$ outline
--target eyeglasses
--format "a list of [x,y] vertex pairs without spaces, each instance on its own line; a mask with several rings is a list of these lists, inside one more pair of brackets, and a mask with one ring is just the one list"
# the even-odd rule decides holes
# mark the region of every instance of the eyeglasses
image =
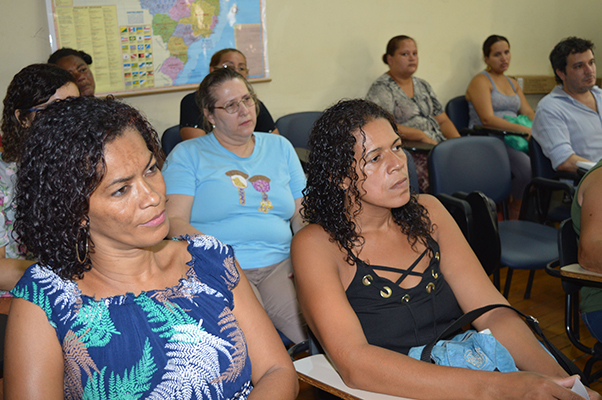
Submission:
[[27,111],[32,112],[42,111],[46,109],[44,108],[30,108],[28,109],[27,110]]
[[243,103],[248,108],[254,107],[256,100],[252,95],[245,95],[241,100],[229,102],[229,103],[222,107],[214,106],[215,109],[221,109],[225,110],[229,114],[233,114],[238,112],[240,108],[240,104]]
[[220,65],[223,68],[229,68],[234,70],[244,75],[246,75],[248,73],[248,69],[246,65],[239,65],[238,67],[232,62],[226,62]]

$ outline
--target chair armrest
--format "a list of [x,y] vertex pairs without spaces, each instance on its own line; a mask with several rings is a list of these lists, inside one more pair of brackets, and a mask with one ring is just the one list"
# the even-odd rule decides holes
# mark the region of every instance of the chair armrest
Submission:
[[557,259],[547,264],[545,268],[545,272],[554,277],[561,278],[562,280],[562,276],[560,272],[560,261]]
[[566,171],[555,171],[555,175],[554,176],[556,179],[560,179],[569,180],[573,182],[575,186],[579,184],[580,181],[584,174],[585,173]]
[[408,141],[404,140],[403,142],[402,140],[402,147],[408,151],[411,152],[423,153],[427,153],[430,152],[435,145],[434,144],[416,141]]
[[529,182],[524,191],[519,217],[520,220],[530,220],[534,222],[542,223],[546,220],[548,213],[546,201],[542,203],[542,199],[549,197],[550,192],[560,191],[564,192],[571,202],[574,197],[575,189],[571,184],[561,181],[539,177],[535,177]]
[[473,130],[479,135],[501,135],[499,136],[513,135],[520,136],[526,138],[529,136],[527,133],[511,131],[501,129],[491,128],[484,127],[479,125],[474,125]]
[[292,360],[294,361],[296,356],[300,354],[300,353],[307,352],[309,351],[309,347],[310,345],[309,340],[305,340],[303,341],[298,343],[292,346],[288,349],[288,353]]
[[563,191],[573,199],[575,192],[575,188],[571,185],[566,182],[550,179],[539,177],[535,177],[530,181],[525,190],[525,193],[528,193],[528,189],[533,186],[538,188],[542,188],[547,189],[558,191],[558,190]]

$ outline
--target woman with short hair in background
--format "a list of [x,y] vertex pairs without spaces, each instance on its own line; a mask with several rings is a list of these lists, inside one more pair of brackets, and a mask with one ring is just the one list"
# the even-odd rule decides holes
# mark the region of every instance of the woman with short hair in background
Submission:
[[[198,91],[186,95],[182,100],[180,106],[180,133],[183,140],[185,140],[204,135],[211,131],[206,131],[204,127],[204,115],[200,103]],[[249,73],[246,58],[243,53],[236,49],[232,48],[226,48],[215,53],[210,60],[209,73],[220,68],[229,68],[234,70],[246,78]],[[279,134],[271,115],[263,103],[257,98],[258,111],[255,131]]]
[[241,74],[230,68],[213,70],[200,84],[198,94],[205,118],[204,127],[208,134],[180,143],[169,155],[163,168],[169,201],[166,208],[171,220],[170,236],[201,233],[213,235],[224,242],[232,245],[242,268],[276,328],[293,342],[300,342],[306,338],[303,322],[291,276],[290,244],[293,234],[304,225],[299,211],[306,177],[291,142],[281,136],[256,131],[257,100],[251,86]]

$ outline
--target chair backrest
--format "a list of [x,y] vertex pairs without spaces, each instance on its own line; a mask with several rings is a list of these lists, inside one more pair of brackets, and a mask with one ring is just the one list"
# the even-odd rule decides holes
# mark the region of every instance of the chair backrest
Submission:
[[572,219],[570,218],[561,222],[558,235],[559,259],[561,267],[578,262],[578,237],[573,227]]
[[470,237],[468,241],[487,274],[489,275],[495,272],[500,266],[501,254],[501,244],[499,236],[497,220],[497,215],[495,203],[478,190],[467,195],[465,199],[470,205],[472,213],[472,226],[470,232]]
[[430,189],[432,194],[464,192],[469,193],[475,191],[480,191],[493,200],[496,204],[504,201],[509,197],[511,188],[511,175],[509,158],[503,142],[497,138],[485,136],[467,136],[443,141],[432,149],[428,158]]
[[316,120],[321,116],[322,112],[316,111],[310,111],[308,112],[301,112],[293,113],[280,117],[276,122],[276,127],[281,135],[287,138],[292,143],[294,147],[307,149],[309,136],[312,127]]
[[178,124],[167,129],[163,134],[161,138],[161,142],[163,150],[166,156],[171,152],[176,145],[182,141],[180,133],[180,128]]
[[539,143],[532,137],[529,143],[529,149],[530,159],[533,177],[540,177],[550,179],[555,179],[555,172],[552,166],[550,159],[546,157]]
[[455,126],[458,131],[468,128],[469,122],[469,110],[468,103],[463,94],[462,96],[458,96],[449,100],[445,107],[445,111],[447,115]]
[[419,183],[416,170],[415,164],[413,158],[410,153],[406,150],[404,149],[405,155],[406,153],[408,172],[410,183],[410,188],[416,192],[417,194],[420,190],[419,189]]

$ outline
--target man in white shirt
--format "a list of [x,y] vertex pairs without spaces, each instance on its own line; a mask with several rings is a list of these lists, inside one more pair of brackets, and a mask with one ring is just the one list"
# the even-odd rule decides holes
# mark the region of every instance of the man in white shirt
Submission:
[[590,161],[595,163],[602,158],[602,90],[596,86],[596,68],[593,50],[594,45],[591,41],[570,36],[557,44],[549,56],[556,80],[560,84],[539,102],[532,128],[532,135],[542,147],[544,153],[551,161],[555,170],[577,171],[576,161]]

